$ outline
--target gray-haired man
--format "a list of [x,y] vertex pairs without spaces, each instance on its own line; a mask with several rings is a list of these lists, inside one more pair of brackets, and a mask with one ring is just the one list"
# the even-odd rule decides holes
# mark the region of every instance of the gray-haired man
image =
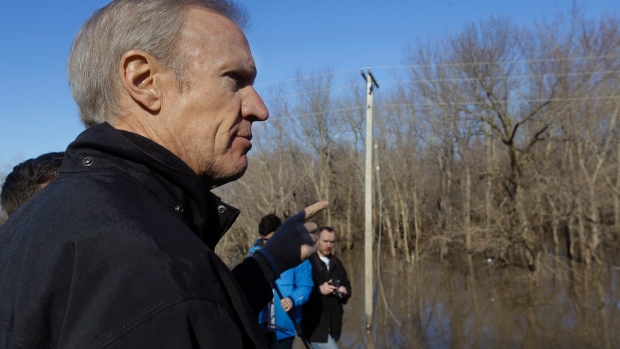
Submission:
[[10,348],[220,348],[265,347],[266,343],[255,318],[258,312],[272,297],[270,284],[282,271],[295,266],[317,249],[304,221],[327,206],[326,202],[316,203],[284,223],[260,252],[230,271],[212,250],[240,212],[210,193],[210,189],[242,177],[247,167],[252,135],[252,123],[268,119],[268,111],[252,85],[257,73],[247,40],[240,27],[244,17],[237,7],[225,0],[116,0],[94,14],[76,36],[68,62],[70,84],[84,124],[90,126],[67,148],[59,176],[10,217],[0,231],[0,346]]

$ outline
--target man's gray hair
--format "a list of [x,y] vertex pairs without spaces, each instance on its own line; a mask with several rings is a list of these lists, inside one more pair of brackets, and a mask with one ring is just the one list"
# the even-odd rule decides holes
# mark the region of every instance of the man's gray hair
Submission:
[[82,122],[88,127],[105,122],[107,117],[119,115],[118,96],[121,86],[121,82],[118,75],[118,66],[123,55],[130,50],[141,50],[149,54],[172,73],[179,87],[183,89],[185,76],[188,65],[178,45],[187,9],[192,6],[202,7],[226,17],[243,29],[249,21],[244,10],[230,0],[116,0],[96,11],[80,30],[74,39],[68,61],[68,74],[73,97],[77,104]]

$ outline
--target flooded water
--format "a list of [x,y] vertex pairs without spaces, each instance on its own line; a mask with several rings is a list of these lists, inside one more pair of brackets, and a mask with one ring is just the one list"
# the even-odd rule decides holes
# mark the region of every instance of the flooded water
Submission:
[[[346,266],[352,283],[353,296],[345,307],[343,334],[339,342],[340,348],[620,348],[620,269],[613,266],[591,266],[559,260],[550,260],[547,266],[535,273],[523,268],[498,266],[494,262],[472,265],[466,262],[449,265],[429,261],[411,265],[399,259],[381,257],[381,277],[384,293],[376,286],[374,292],[374,317],[369,331],[366,331],[366,318],[364,308],[364,286],[363,254],[349,251],[338,255]],[[295,348],[303,348],[300,341],[296,339]],[[375,271],[375,283],[380,282]]]

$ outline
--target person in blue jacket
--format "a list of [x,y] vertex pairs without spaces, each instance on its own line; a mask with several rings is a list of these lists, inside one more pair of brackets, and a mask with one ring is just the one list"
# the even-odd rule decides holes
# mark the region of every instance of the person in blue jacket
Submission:
[[[313,287],[311,263],[307,260],[296,267],[287,270],[281,273],[280,278],[276,280],[273,286],[274,298],[259,314],[258,320],[265,333],[271,348],[277,349],[292,348],[297,330],[301,323],[301,306],[307,302]],[[274,214],[270,214],[263,217],[259,224],[259,232],[261,236],[249,250],[248,257],[254,255],[271,237],[277,228],[282,224],[280,218]]]

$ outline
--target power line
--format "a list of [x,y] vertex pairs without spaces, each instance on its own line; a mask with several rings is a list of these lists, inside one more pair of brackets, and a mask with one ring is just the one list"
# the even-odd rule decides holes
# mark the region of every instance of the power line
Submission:
[[453,78],[431,79],[398,80],[390,80],[385,83],[392,83],[394,82],[403,83],[436,82],[456,82],[463,81],[486,80],[521,79],[529,78],[548,77],[564,77],[573,76],[588,75],[590,74],[595,75],[616,73],[620,73],[620,70],[610,70],[606,71],[594,71],[574,72],[562,74],[538,74],[514,75],[508,75],[485,77],[463,77]]
[[[494,104],[525,103],[534,102],[552,102],[575,101],[593,100],[606,99],[611,99],[620,97],[620,95],[614,95],[610,96],[584,97],[555,98],[547,99],[513,99],[502,101],[497,101],[491,102]],[[392,108],[401,107],[414,107],[437,106],[460,105],[482,105],[492,103],[488,101],[465,101],[463,102],[456,102],[434,103],[420,103],[410,104],[406,103],[400,104],[386,104],[378,105],[378,107]]]
[[325,89],[312,90],[293,94],[281,95],[275,96],[273,97],[263,98],[264,101],[274,100],[287,98],[288,97],[293,97],[303,95],[312,94],[316,94],[324,92],[327,92],[340,89],[357,86],[360,84],[349,84],[347,85],[343,85],[329,88]]
[[[620,58],[620,55],[601,55],[599,56],[583,56],[573,57],[557,58],[512,60],[502,61],[476,62],[464,63],[466,62],[444,63],[431,63],[407,65],[379,66],[373,67],[374,70],[383,69],[421,68],[430,67],[454,67],[461,66],[484,65],[517,64],[533,63],[556,62],[576,60],[590,60],[599,59]],[[356,72],[360,69],[345,69],[337,71],[321,73],[301,76],[300,77],[256,84],[253,86],[259,87],[303,80],[324,76],[335,75],[352,72]]]
[[296,78],[282,80],[270,82],[263,83],[254,85],[255,87],[259,87],[271,85],[296,81],[308,79],[318,77],[333,75],[336,75],[349,72],[356,71],[359,69],[345,69],[347,70],[343,70],[332,72],[320,73],[316,74],[303,76]]
[[[573,72],[558,74],[536,74],[514,75],[504,75],[492,77],[493,76],[488,77],[484,76],[479,78],[467,77],[446,78],[436,79],[425,79],[403,80],[389,80],[381,84],[403,83],[410,83],[412,84],[424,82],[430,83],[447,82],[456,82],[480,80],[492,80],[515,79],[540,78],[555,77],[582,76],[591,74],[596,75],[620,73],[620,70],[607,70],[605,71],[593,71]],[[342,85],[330,88],[313,90],[299,93],[275,96],[271,97],[263,98],[264,101],[271,101],[308,94],[321,93],[333,91],[349,87],[357,86],[354,84],[349,84],[347,85]]]
[[[492,102],[496,104],[523,103],[540,102],[559,102],[576,101],[599,100],[604,100],[618,98],[620,97],[620,95],[612,95],[610,96],[599,96],[577,97],[543,99],[513,99],[502,101]],[[461,101],[457,102],[433,103],[411,103],[389,104],[383,104],[375,105],[375,107],[384,108],[415,107],[445,106],[454,105],[482,105],[489,104],[489,101]],[[320,110],[313,112],[280,116],[277,118],[270,118],[270,122],[275,122],[282,121],[286,119],[294,119],[311,116],[318,114],[327,114],[345,111],[357,110],[361,110],[365,108],[365,105],[361,105],[352,107]]]
[[303,117],[312,116],[320,113],[324,114],[345,111],[362,109],[366,107],[364,106],[356,106],[352,107],[334,109],[324,110],[313,112],[308,113],[291,115],[281,116],[271,121],[280,121],[283,119],[295,119]]
[[373,67],[373,69],[384,69],[407,68],[415,68],[438,67],[472,66],[475,65],[489,65],[512,64],[537,63],[566,61],[577,60],[590,60],[597,59],[620,58],[620,55],[602,55],[600,56],[585,56],[577,57],[555,58],[542,59],[522,60],[495,61],[463,63],[465,62],[448,63],[431,63],[407,65],[389,66],[383,66]]

